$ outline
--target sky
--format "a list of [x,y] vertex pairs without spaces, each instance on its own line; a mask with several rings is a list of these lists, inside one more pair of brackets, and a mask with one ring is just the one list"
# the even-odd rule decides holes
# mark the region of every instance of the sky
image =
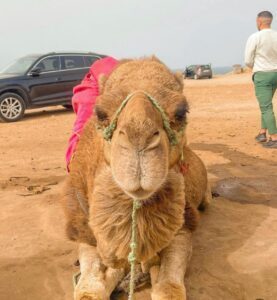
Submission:
[[256,31],[255,21],[257,13],[263,10],[268,10],[272,12],[275,18],[272,27],[277,30],[277,0],[133,0],[0,0],[0,69],[14,59],[32,53],[44,53],[56,51],[90,51],[113,56],[117,58],[132,58],[155,54],[171,68],[176,69],[181,69],[190,64],[212,63],[213,66],[231,66],[237,63],[243,63],[244,49],[246,41],[249,35]]

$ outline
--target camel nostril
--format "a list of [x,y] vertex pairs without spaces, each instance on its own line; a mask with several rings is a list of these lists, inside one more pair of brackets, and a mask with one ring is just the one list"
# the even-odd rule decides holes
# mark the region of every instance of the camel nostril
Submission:
[[161,138],[160,134],[160,130],[159,132],[158,130],[154,132],[148,140],[148,144],[144,150],[152,150],[159,146]]

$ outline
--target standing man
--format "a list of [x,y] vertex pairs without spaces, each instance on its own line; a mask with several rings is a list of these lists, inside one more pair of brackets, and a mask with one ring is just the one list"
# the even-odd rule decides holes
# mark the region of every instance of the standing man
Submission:
[[275,116],[274,114],[272,100],[277,87],[277,32],[271,29],[271,24],[274,16],[268,11],[264,11],[259,13],[256,20],[258,31],[250,36],[247,42],[245,52],[245,64],[249,67],[253,69],[253,78],[257,100],[258,100],[261,112],[261,128],[259,133],[255,138],[258,142],[262,142],[264,147],[269,148],[277,148],[277,129]]

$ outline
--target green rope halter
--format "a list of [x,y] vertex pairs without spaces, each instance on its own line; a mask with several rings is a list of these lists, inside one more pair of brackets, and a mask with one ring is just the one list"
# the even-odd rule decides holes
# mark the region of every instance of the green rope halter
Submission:
[[171,145],[177,145],[178,141],[177,137],[175,133],[172,129],[168,118],[165,112],[156,99],[155,99],[150,95],[147,93],[143,91],[135,91],[127,96],[125,99],[121,104],[117,110],[113,119],[109,126],[104,129],[103,132],[103,136],[105,140],[110,141],[117,126],[117,122],[120,114],[128,102],[133,96],[135,94],[140,92],[146,95],[148,99],[151,103],[160,113],[162,118],[164,129],[165,129],[169,139]]

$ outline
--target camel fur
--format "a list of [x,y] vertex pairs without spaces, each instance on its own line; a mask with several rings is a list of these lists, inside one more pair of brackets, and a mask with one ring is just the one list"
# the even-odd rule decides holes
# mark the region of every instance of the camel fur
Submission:
[[[201,160],[187,147],[184,128],[187,121],[188,104],[183,94],[183,84],[178,75],[174,74],[156,57],[124,61],[106,78],[101,79],[101,94],[98,98],[95,113],[84,129],[71,164],[62,201],[67,221],[67,236],[80,244],[80,262],[82,275],[75,291],[75,299],[109,299],[111,293],[126,273],[128,265],[127,257],[130,250],[132,198],[140,199],[142,205],[137,214],[137,261],[149,270],[152,283],[152,299],[158,300],[167,299],[186,299],[184,276],[191,254],[191,233],[197,227],[198,214],[197,207],[207,205],[211,197],[207,179],[207,172]],[[176,146],[171,145],[164,129],[160,113],[149,101],[145,93],[149,94],[157,100],[169,117],[171,128],[176,132],[179,142]],[[102,131],[111,122],[116,111],[124,99],[131,93],[137,91],[120,114],[111,142],[103,139]],[[184,161],[188,167],[185,175],[180,170],[180,160],[183,151]],[[149,264],[155,257],[159,258],[157,263]]]

